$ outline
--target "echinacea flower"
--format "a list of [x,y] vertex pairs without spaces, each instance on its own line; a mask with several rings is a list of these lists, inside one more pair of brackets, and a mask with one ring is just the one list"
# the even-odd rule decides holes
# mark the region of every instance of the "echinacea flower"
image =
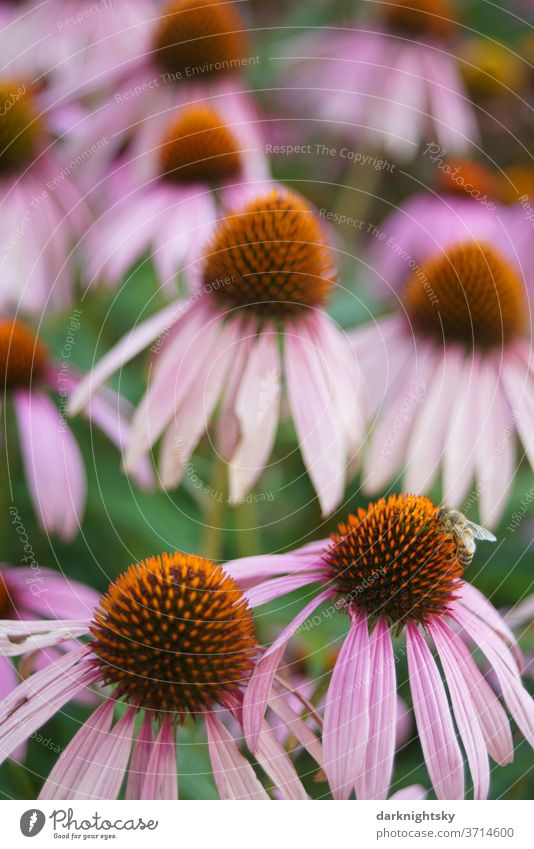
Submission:
[[211,98],[226,119],[226,102],[230,112],[239,101],[243,114],[247,111],[252,124],[256,114],[251,97],[243,89],[241,76],[248,66],[257,62],[258,58],[250,55],[246,27],[241,18],[237,5],[227,0],[172,0],[155,9],[151,20],[143,28],[146,39],[146,48],[138,53],[137,62],[128,63],[128,74],[112,94],[80,123],[72,135],[71,143],[81,151],[103,136],[109,141],[90,165],[94,168],[99,161],[110,162],[123,145],[131,140],[140,129],[149,126],[155,119],[160,127],[162,118],[178,106],[195,105],[210,105]]
[[403,228],[398,220],[384,223],[383,253],[374,252],[374,279],[389,289],[391,313],[355,330],[350,337],[360,364],[367,409],[376,415],[364,463],[363,485],[373,494],[403,475],[404,488],[424,492],[433,485],[442,469],[443,501],[455,506],[461,505],[474,482],[469,504],[477,503],[482,524],[493,526],[502,514],[516,467],[516,434],[520,439],[530,463],[534,466],[531,420],[534,401],[534,379],[530,333],[528,289],[522,274],[532,274],[519,263],[526,250],[519,223],[496,212],[476,210],[477,202],[460,199],[456,202],[466,204],[457,216],[451,208],[440,216],[437,205],[417,206],[413,203]]
[[[2,391],[2,405],[9,415],[11,403],[15,415],[27,482],[36,514],[43,528],[48,532],[57,534],[64,539],[71,539],[77,532],[83,516],[86,492],[86,482],[82,455],[63,414],[49,395],[55,393],[59,395],[63,406],[80,379],[68,363],[55,363],[45,345],[23,322],[5,318],[0,320],[0,387]],[[88,411],[89,418],[121,449],[129,431],[124,416],[129,414],[128,403],[111,391],[94,398]],[[152,477],[147,463],[137,466],[135,474],[140,485],[150,486]],[[9,444],[4,444],[0,450],[9,452]]]
[[[464,797],[464,761],[454,722],[464,748],[477,800],[487,797],[490,775],[488,754],[500,765],[513,760],[513,742],[505,709],[477,667],[470,646],[482,651],[500,683],[504,704],[531,746],[534,742],[534,704],[522,686],[518,662],[512,651],[516,642],[507,624],[484,596],[464,579],[456,535],[445,529],[436,506],[424,496],[392,495],[352,514],[330,538],[286,555],[252,557],[226,564],[230,575],[250,586],[246,595],[254,608],[301,586],[316,584],[321,588],[266,650],[253,673],[245,695],[243,711],[244,731],[253,752],[274,675],[281,663],[287,642],[297,630],[321,625],[321,607],[328,602],[327,614],[343,609],[348,617],[349,628],[334,668],[326,700],[323,733],[323,766],[335,798],[347,798],[354,788],[358,798],[386,799],[394,765],[396,722],[396,654],[393,638],[404,634],[412,703],[424,758],[435,793],[441,799],[456,799]],[[431,646],[437,654],[443,671],[439,671]]]
[[283,63],[286,80],[289,71],[290,83],[284,85],[294,104],[296,99],[307,108],[306,117],[320,118],[334,126],[347,129],[367,142],[399,157],[414,156],[423,140],[436,140],[451,152],[465,151],[478,136],[475,113],[462,81],[454,51],[454,38],[456,27],[455,8],[449,0],[397,0],[391,3],[380,4],[381,20],[376,23],[361,21],[350,27],[336,28],[295,38],[282,45],[278,61]]
[[117,285],[132,264],[150,248],[161,285],[173,280],[179,270],[190,263],[195,255],[195,246],[209,239],[221,211],[243,204],[252,190],[257,191],[268,178],[268,167],[253,126],[241,112],[239,101],[234,98],[224,101],[224,117],[212,106],[201,103],[158,115],[139,128],[128,150],[127,161],[117,167],[109,181],[112,188],[109,202],[98,222],[89,232],[84,250],[88,257],[86,279],[102,278],[107,284]]
[[83,408],[97,387],[150,343],[155,354],[147,391],[134,414],[125,462],[127,468],[134,468],[163,434],[159,463],[161,483],[167,489],[177,485],[218,404],[216,448],[228,462],[230,501],[235,502],[252,489],[271,453],[279,419],[282,369],[279,346],[282,342],[286,390],[304,461],[325,513],[330,513],[343,498],[346,468],[362,440],[357,368],[348,343],[323,309],[334,287],[334,262],[315,213],[303,199],[289,192],[272,191],[222,219],[195,270],[196,289],[187,301],[175,303],[138,325],[93,368],[71,399],[71,414]]
[[[84,687],[97,682],[110,689],[109,697],[89,718],[64,750],[46,781],[40,799],[115,799],[127,774],[126,799],[177,799],[176,735],[187,718],[203,720],[215,782],[221,798],[266,799],[270,797],[223,721],[225,716],[240,720],[243,687],[253,666],[257,650],[253,619],[244,594],[223,568],[201,557],[176,552],[150,558],[132,566],[110,585],[89,618],[78,621],[0,623],[0,646],[2,653],[21,654],[56,643],[68,634],[73,638],[88,634],[91,638],[26,680],[0,704],[0,750],[4,758],[20,743],[58,711]],[[260,732],[257,761],[286,798],[307,798],[290,760],[265,722]],[[306,725],[286,706],[294,734],[309,733]],[[116,709],[121,716],[113,723]]]
[[0,77],[0,260],[2,271],[2,284],[0,288],[0,313],[7,310],[20,310],[40,314],[44,308],[67,309],[70,303],[73,280],[71,252],[76,240],[87,225],[88,216],[72,177],[69,162],[62,160],[53,147],[54,110],[43,111],[43,96],[27,80]]

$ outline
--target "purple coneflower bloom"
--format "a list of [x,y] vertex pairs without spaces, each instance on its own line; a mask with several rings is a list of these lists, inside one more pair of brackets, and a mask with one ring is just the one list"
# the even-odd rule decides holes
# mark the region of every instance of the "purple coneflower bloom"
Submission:
[[373,247],[370,263],[375,291],[388,292],[391,313],[353,331],[350,337],[360,365],[366,409],[375,417],[364,464],[363,486],[370,492],[380,492],[391,480],[403,477],[405,489],[428,492],[442,469],[443,501],[452,505],[461,505],[475,480],[476,484],[468,501],[477,503],[483,525],[495,525],[505,507],[516,464],[516,434],[520,438],[529,461],[534,467],[534,447],[531,424],[534,401],[534,372],[529,315],[529,287],[534,279],[528,257],[524,215],[517,206],[488,208],[474,200],[452,196],[444,200],[416,196],[381,225],[381,242]]
[[401,157],[415,156],[422,140],[435,139],[452,153],[464,150],[479,137],[474,110],[461,78],[454,52],[454,6],[447,0],[398,0],[380,6],[384,22],[374,25],[363,22],[348,28],[331,29],[292,40],[281,48],[291,61],[289,93],[294,92],[312,113],[335,126],[350,124],[368,143],[382,147],[391,154]]
[[[513,760],[513,742],[506,711],[473,660],[470,645],[482,651],[499,681],[505,706],[530,744],[534,745],[534,704],[522,685],[518,661],[510,649],[516,642],[505,621],[482,594],[463,579],[462,553],[456,535],[445,529],[437,507],[426,497],[395,495],[359,509],[330,538],[286,555],[250,557],[227,565],[228,570],[242,585],[252,584],[246,593],[250,604],[256,607],[299,587],[318,583],[321,589],[268,648],[254,670],[244,698],[243,724],[249,747],[254,748],[275,673],[281,663],[287,642],[298,629],[321,625],[321,606],[329,601],[328,616],[338,607],[348,614],[349,629],[334,668],[326,700],[323,733],[323,766],[335,798],[347,798],[354,788],[358,798],[386,799],[393,769],[396,728],[396,656],[403,648],[395,649],[392,637],[404,632],[413,709],[427,769],[438,799],[464,798],[464,761],[454,725],[455,721],[464,748],[477,800],[487,798],[490,776],[488,754],[500,765]],[[444,674],[439,671],[430,644],[438,655]]]
[[[69,363],[55,363],[46,347],[26,325],[8,318],[0,320],[0,385],[3,390],[3,406],[12,402],[14,410],[27,481],[36,514],[43,528],[48,532],[57,534],[64,539],[71,539],[77,532],[83,516],[86,493],[86,480],[81,452],[65,419],[65,410],[60,411],[49,395],[57,392],[65,407],[68,398],[79,382],[79,377]],[[120,448],[124,446],[128,431],[125,418],[130,412],[127,402],[109,389],[94,398],[88,411],[89,418]],[[151,486],[152,476],[148,465],[145,461],[136,467],[135,474],[139,485]],[[10,446],[6,445],[1,448],[6,452]]]
[[88,215],[70,174],[69,163],[64,162],[53,148],[53,127],[59,116],[53,110],[43,111],[43,92],[37,92],[27,80],[0,77],[0,232],[2,279],[0,290],[0,313],[9,309],[19,309],[39,314],[45,308],[65,309],[71,301],[73,278],[70,260],[73,244],[87,225]]
[[334,286],[334,262],[315,213],[300,197],[288,192],[273,191],[222,219],[195,269],[196,289],[186,301],[171,305],[135,328],[98,363],[72,398],[71,413],[82,409],[93,393],[110,375],[163,334],[151,348],[156,353],[147,391],[134,414],[125,467],[134,468],[163,434],[159,465],[162,486],[170,489],[179,483],[191,455],[219,403],[215,441],[217,450],[228,461],[230,501],[237,501],[252,489],[271,453],[279,420],[282,370],[279,346],[283,341],[284,368],[289,405],[305,463],[325,514],[330,513],[343,498],[346,469],[363,438],[356,363],[345,338],[323,309]]
[[[269,179],[268,165],[255,130],[239,99],[229,97],[220,103],[225,112],[220,112],[210,103],[201,103],[161,113],[139,127],[128,150],[127,160],[118,165],[108,179],[110,187],[106,207],[98,222],[89,232],[85,248],[87,259],[86,279],[102,278],[107,284],[117,285],[135,260],[141,257],[149,248],[162,286],[173,280],[180,269],[189,265],[198,253],[198,245],[209,239],[222,210],[240,206]],[[168,286],[165,292],[170,295],[175,290]]]
[[[87,686],[98,682],[111,688],[110,696],[87,720],[58,759],[41,792],[40,798],[116,799],[126,775],[126,799],[177,799],[176,733],[189,716],[204,722],[215,782],[221,798],[266,799],[270,797],[223,721],[225,714],[240,720],[243,687],[253,666],[257,651],[253,619],[244,594],[222,568],[201,557],[176,552],[145,560],[124,572],[100,599],[91,616],[79,621],[1,623],[0,646],[3,654],[23,654],[69,638],[91,635],[88,643],[75,648],[27,679],[0,704],[0,749],[4,757]],[[258,737],[257,761],[286,798],[303,799],[307,796],[290,760],[265,722]],[[320,745],[306,725],[287,705],[281,713],[291,724],[292,732],[320,759]],[[120,708],[120,718],[113,724],[115,709]]]

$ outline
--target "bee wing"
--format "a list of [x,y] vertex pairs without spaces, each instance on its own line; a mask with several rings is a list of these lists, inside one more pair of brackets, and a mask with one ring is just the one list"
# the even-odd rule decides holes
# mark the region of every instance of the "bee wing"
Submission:
[[494,534],[485,528],[469,520],[468,525],[472,533],[476,539],[489,541],[496,542],[497,540]]

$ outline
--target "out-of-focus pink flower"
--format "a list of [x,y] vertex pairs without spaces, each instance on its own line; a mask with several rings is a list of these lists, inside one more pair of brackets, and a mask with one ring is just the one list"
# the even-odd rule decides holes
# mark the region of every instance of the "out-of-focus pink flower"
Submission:
[[423,140],[436,140],[452,153],[466,150],[478,137],[475,111],[463,84],[454,52],[455,9],[447,0],[398,0],[394,3],[379,5],[384,19],[380,22],[358,22],[352,27],[330,28],[295,38],[281,45],[277,59],[282,66],[284,94],[290,97],[292,108],[297,101],[307,118],[324,120],[328,125],[399,157],[415,156]]
[[[144,254],[149,248],[162,286],[173,281],[181,268],[188,267],[198,252],[198,246],[209,238],[222,211],[241,205],[264,185],[268,186],[269,168],[256,131],[248,113],[243,114],[243,100],[227,96],[222,103],[225,113],[202,103],[162,113],[141,125],[128,150],[127,156],[108,178],[107,202],[98,223],[90,230],[84,247],[87,258],[86,282],[101,278],[109,285],[117,285],[134,261]],[[167,285],[166,294],[174,294],[176,288]]]
[[147,391],[134,414],[125,467],[134,468],[163,434],[159,463],[162,486],[169,489],[177,485],[217,406],[216,448],[229,464],[230,502],[238,501],[254,486],[272,451],[279,419],[282,384],[280,346],[283,342],[284,368],[289,405],[305,463],[325,514],[331,513],[343,497],[347,466],[359,448],[363,429],[359,400],[357,367],[347,341],[323,309],[334,284],[334,262],[313,208],[290,192],[273,191],[222,219],[192,276],[193,293],[186,302],[175,303],[138,325],[92,369],[71,399],[71,413],[83,408],[95,390],[112,374],[150,344],[155,355]]
[[[229,716],[240,722],[243,687],[251,671],[257,650],[252,615],[240,589],[221,567],[200,557],[176,552],[150,558],[128,569],[109,588],[92,611],[78,621],[0,622],[0,654],[21,655],[88,634],[91,638],[86,645],[79,645],[23,682],[0,703],[0,752],[6,757],[87,685],[98,682],[111,688],[108,699],[85,722],[58,759],[41,792],[43,799],[115,799],[127,774],[126,795],[128,799],[177,799],[176,735],[181,724],[191,716],[204,722],[214,778],[221,799],[269,799],[268,794],[222,719]],[[259,732],[256,760],[277,790],[287,799],[308,798],[289,757],[266,722]],[[287,704],[284,715],[294,733],[320,759],[320,743]],[[126,709],[113,725],[115,704]],[[136,733],[137,717],[143,718]]]
[[[77,532],[83,517],[86,493],[86,480],[81,452],[65,419],[66,405],[72,391],[79,384],[79,377],[68,362],[57,363],[52,360],[47,349],[26,325],[11,319],[2,319],[0,323],[0,380],[5,398],[13,403],[26,477],[36,514],[43,528],[65,539],[71,539]],[[109,389],[93,398],[86,414],[121,450],[127,438],[128,428],[125,418],[130,412],[127,402]],[[152,478],[149,464],[145,461],[136,467],[135,476],[141,485],[150,486]],[[60,410],[49,395],[58,394],[60,402]],[[2,448],[9,451],[9,445]]]
[[[335,798],[347,798],[354,788],[359,798],[386,799],[393,769],[397,720],[396,677],[396,652],[392,637],[405,633],[406,645],[397,650],[407,657],[410,688],[417,729],[430,779],[439,799],[464,798],[464,760],[452,718],[457,725],[473,781],[475,799],[487,798],[490,778],[488,754],[500,765],[513,760],[513,741],[505,710],[478,668],[468,646],[481,650],[499,680],[506,707],[530,745],[534,745],[534,704],[522,685],[518,658],[514,655],[515,639],[506,622],[480,592],[463,580],[457,538],[441,524],[439,509],[426,497],[410,495],[385,498],[350,516],[329,539],[316,542],[288,554],[252,557],[228,563],[226,569],[242,586],[249,586],[245,594],[252,608],[266,603],[300,587],[309,587],[310,600],[267,649],[256,666],[245,693],[243,712],[244,729],[250,748],[254,748],[274,677],[282,661],[286,645],[294,634],[320,625],[322,612],[329,616],[338,609],[348,613],[349,629],[334,668],[326,700],[323,733],[323,766]],[[429,641],[437,653],[444,673],[439,672]],[[311,588],[318,583],[319,593]]]
[[391,313],[355,330],[350,336],[361,368],[367,410],[375,417],[364,464],[364,487],[376,493],[391,481],[402,477],[405,490],[428,491],[442,470],[443,501],[457,507],[462,504],[472,484],[477,482],[469,501],[478,504],[482,524],[495,525],[503,511],[516,466],[516,434],[520,437],[529,460],[534,466],[534,447],[531,424],[534,401],[534,371],[529,314],[529,291],[534,280],[527,239],[531,227],[519,205],[489,207],[476,201],[450,195],[440,199],[420,196],[411,199],[381,225],[369,259],[369,286],[387,300]]
[[71,176],[72,168],[69,161],[64,161],[53,146],[53,133],[58,115],[53,109],[44,111],[43,94],[38,92],[25,79],[0,78],[0,262],[2,270],[2,284],[0,288],[0,312],[16,309],[39,314],[45,309],[67,309],[72,299],[73,274],[71,253],[75,243],[88,224],[89,216]]

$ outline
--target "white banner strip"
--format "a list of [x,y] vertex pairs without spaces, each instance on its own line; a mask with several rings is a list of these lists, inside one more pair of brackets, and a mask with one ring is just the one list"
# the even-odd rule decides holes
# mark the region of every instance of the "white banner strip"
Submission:
[[[436,849],[443,847],[509,847],[515,849],[530,849],[534,845],[532,821],[532,803],[527,801],[450,802],[408,801],[373,802],[354,801],[342,802],[273,802],[267,810],[265,802],[208,802],[204,801],[146,802],[105,801],[48,802],[4,801],[0,809],[2,824],[2,845],[8,848],[33,845],[37,848],[62,845],[69,841],[85,845],[102,845],[103,841],[125,847],[201,847],[205,849],[272,849],[276,847],[347,847],[361,849],[394,847],[400,849]],[[27,843],[35,836],[35,844]]]

